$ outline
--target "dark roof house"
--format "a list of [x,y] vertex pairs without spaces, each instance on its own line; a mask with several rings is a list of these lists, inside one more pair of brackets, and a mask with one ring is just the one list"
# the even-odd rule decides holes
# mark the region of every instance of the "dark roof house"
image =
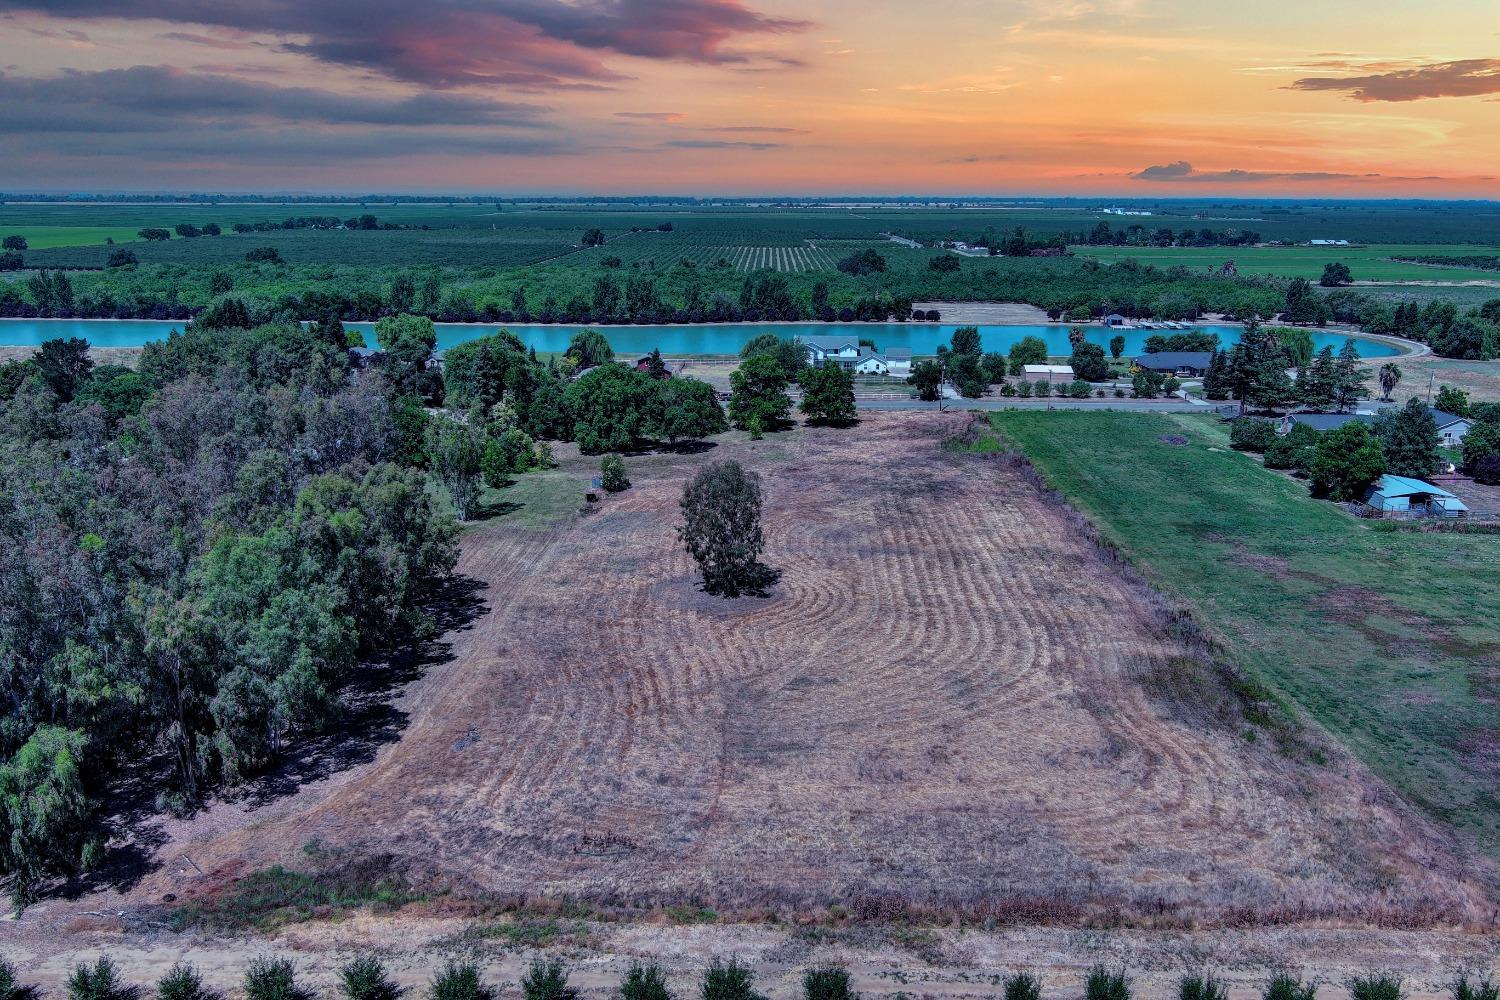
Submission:
[[1185,352],[1176,351],[1144,354],[1134,359],[1135,365],[1146,370],[1185,375],[1201,376],[1206,372],[1212,359],[1212,352]]

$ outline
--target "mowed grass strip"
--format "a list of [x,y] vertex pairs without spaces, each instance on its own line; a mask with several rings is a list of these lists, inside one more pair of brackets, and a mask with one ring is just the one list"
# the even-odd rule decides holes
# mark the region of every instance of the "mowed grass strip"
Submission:
[[1474,836],[1491,856],[1500,854],[1500,617],[1500,534],[1398,531],[1354,519],[1328,503],[1309,498],[1304,484],[1270,471],[1249,457],[1228,450],[1227,428],[1213,417],[1179,414],[1001,412],[992,416],[993,425],[1163,589],[1177,596],[1226,642],[1231,655],[1323,726],[1410,800]]

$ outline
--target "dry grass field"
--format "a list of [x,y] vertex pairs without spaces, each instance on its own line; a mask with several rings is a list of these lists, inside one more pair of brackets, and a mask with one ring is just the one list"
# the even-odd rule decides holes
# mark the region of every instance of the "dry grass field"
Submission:
[[[955,414],[870,414],[853,430],[802,428],[754,443],[728,434],[706,455],[649,455],[629,460],[634,487],[583,515],[554,495],[549,517],[525,517],[528,505],[468,530],[459,572],[479,582],[488,612],[449,638],[451,652],[399,697],[402,734],[364,762],[285,793],[227,803],[143,836],[156,866],[108,907],[211,894],[253,869],[304,862],[303,844],[387,853],[461,888],[642,907],[689,903],[731,912],[763,907],[805,914],[838,902],[867,917],[957,911],[1009,921],[1079,921],[1105,912],[1136,920],[1254,923],[1327,919],[1402,923],[1489,915],[1442,838],[1339,750],[1321,764],[1294,760],[1257,739],[1162,599],[1093,546],[1070,509],[1046,502],[1014,464],[942,447],[968,420]],[[684,479],[707,458],[733,456],[765,476],[767,561],[784,572],[773,596],[726,601],[703,596],[673,534]],[[565,457],[553,484],[590,474],[596,461]]]

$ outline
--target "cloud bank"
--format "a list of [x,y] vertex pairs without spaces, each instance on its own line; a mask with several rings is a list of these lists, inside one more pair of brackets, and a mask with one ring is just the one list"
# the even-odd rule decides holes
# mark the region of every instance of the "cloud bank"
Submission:
[[1432,98],[1481,96],[1500,93],[1500,59],[1472,59],[1425,65],[1359,76],[1339,77],[1309,77],[1296,80],[1289,89],[1304,91],[1324,91],[1345,92],[1354,100],[1362,102],[1406,102]]

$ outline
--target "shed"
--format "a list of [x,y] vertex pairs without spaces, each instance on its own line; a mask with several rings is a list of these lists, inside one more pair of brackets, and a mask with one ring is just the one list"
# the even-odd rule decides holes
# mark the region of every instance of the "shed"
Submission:
[[1111,313],[1104,318],[1104,324],[1111,327],[1120,326],[1125,323],[1125,317],[1118,313]]
[[1045,381],[1049,383],[1060,383],[1072,382],[1075,376],[1073,368],[1068,365],[1024,365],[1023,370],[1023,376],[1029,381]]
[[1399,516],[1459,517],[1467,513],[1467,507],[1456,495],[1436,485],[1417,479],[1385,474],[1370,487],[1365,496],[1365,503],[1383,514]]

